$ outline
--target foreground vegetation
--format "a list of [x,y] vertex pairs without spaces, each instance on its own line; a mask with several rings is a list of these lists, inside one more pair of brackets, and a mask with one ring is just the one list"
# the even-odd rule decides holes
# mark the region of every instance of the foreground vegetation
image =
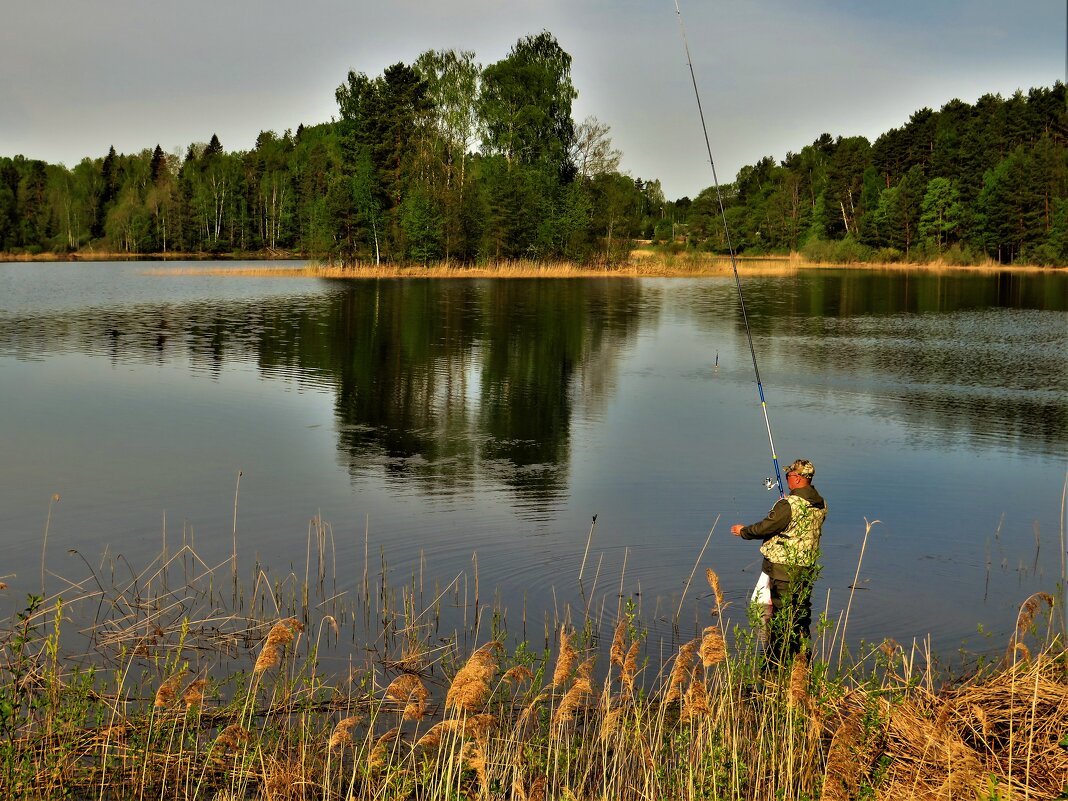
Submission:
[[268,583],[260,565],[250,589],[238,584],[236,555],[211,568],[188,545],[118,582],[104,565],[47,598],[34,594],[3,630],[0,659],[0,792],[6,798],[431,799],[632,799],[1063,798],[1068,791],[1068,654],[1055,630],[1054,598],[1041,592],[1025,601],[1003,657],[978,663],[966,676],[948,680],[922,646],[905,649],[889,640],[849,658],[842,640],[848,619],[822,622],[812,655],[780,671],[766,666],[749,625],[732,626],[716,574],[708,569],[710,616],[687,637],[677,633],[669,654],[644,630],[639,608],[621,601],[610,641],[600,642],[604,605],[545,619],[543,645],[510,640],[502,607],[480,603],[477,577],[428,590],[421,572],[402,587],[389,586],[387,565],[374,577],[365,562],[362,584],[347,594],[336,588],[330,529],[313,520],[305,575]]

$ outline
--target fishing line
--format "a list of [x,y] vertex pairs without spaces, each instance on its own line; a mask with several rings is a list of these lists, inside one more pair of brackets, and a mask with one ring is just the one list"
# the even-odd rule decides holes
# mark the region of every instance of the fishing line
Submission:
[[785,493],[762,385],[750,327],[748,320],[741,283],[737,267],[735,251],[732,243],[721,190],[719,184],[702,106],[685,29],[678,0],[675,0],[676,11],[685,52],[690,73],[713,179],[731,264],[737,290],[738,298],[752,360],[761,407],[766,428],[775,472],[775,483],[769,478],[765,483],[769,490],[777,486],[781,498],[785,497]]

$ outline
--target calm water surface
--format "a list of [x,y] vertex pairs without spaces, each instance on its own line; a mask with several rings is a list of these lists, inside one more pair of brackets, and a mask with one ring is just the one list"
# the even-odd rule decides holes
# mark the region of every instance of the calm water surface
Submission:
[[[231,551],[235,484],[241,470],[237,540],[245,569],[256,559],[276,578],[304,570],[309,520],[320,514],[335,534],[339,583],[350,590],[362,579],[366,528],[375,562],[401,583],[418,570],[445,583],[477,569],[484,596],[496,587],[513,623],[523,609],[534,622],[580,600],[577,579],[593,514],[598,518],[586,571],[596,576],[595,603],[614,615],[622,589],[651,628],[666,626],[682,598],[684,626],[707,625],[709,603],[704,568],[718,571],[737,622],[760,565],[756,545],[729,536],[729,524],[758,520],[775,500],[762,486],[772,464],[732,280],[327,280],[155,274],[145,263],[0,264],[0,578],[11,586],[0,597],[6,612],[40,586],[41,540],[53,492],[47,559],[51,584],[86,574],[84,563],[120,553],[131,565],[148,564],[168,542],[191,538],[207,561],[221,564]],[[867,521],[878,520],[867,543],[849,623],[850,641],[927,638],[941,653],[1002,648],[1020,602],[1035,590],[1055,591],[1060,574],[1061,497],[1068,457],[1068,276],[1060,274],[919,274],[827,270],[786,277],[742,279],[780,459],[811,458],[829,507],[817,604],[835,619],[848,602]],[[689,592],[682,591],[712,525],[716,527]]]

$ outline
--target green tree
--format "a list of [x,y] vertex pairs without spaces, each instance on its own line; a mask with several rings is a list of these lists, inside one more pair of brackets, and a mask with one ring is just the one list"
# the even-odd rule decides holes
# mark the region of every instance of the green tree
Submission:
[[984,186],[978,199],[979,237],[987,253],[1005,263],[1018,260],[1029,245],[1037,244],[1045,238],[1044,213],[1044,199],[1039,189],[1040,183],[1035,174],[1036,162],[1023,146],[1019,146],[984,176]]
[[202,159],[208,160],[221,155],[225,152],[217,134],[213,133],[212,137],[201,155]]
[[570,77],[571,58],[548,31],[519,39],[506,58],[487,67],[483,70],[479,108],[484,133],[483,148],[485,153],[503,156],[509,165],[544,163],[556,171],[562,180],[569,180],[575,170],[570,158],[575,131],[571,114],[572,102],[577,96]]
[[426,264],[441,257],[443,251],[442,244],[442,229],[443,225],[440,207],[436,205],[424,190],[417,189],[407,192],[400,209],[400,219],[404,237],[404,248],[407,256],[410,260]]
[[920,209],[925,187],[922,169],[917,163],[895,184],[881,193],[876,214],[881,235],[880,243],[894,248],[904,253],[906,259],[911,258],[911,250],[918,238]]
[[[47,180],[46,163],[38,160],[23,161],[24,166],[18,188],[17,203],[20,220],[20,238],[22,246],[34,252],[39,252],[48,248],[50,235],[51,209],[47,201]],[[16,164],[20,163],[21,157],[16,157]]]
[[858,236],[860,228],[859,220],[865,212],[864,201],[864,173],[871,164],[871,145],[865,137],[838,138],[827,167],[827,179],[826,200],[832,207],[826,223],[826,233],[835,238],[849,235]]
[[478,129],[477,102],[481,69],[470,51],[432,51],[421,54],[415,64],[427,87],[429,125],[425,129],[416,153],[417,167],[413,170],[419,191],[440,208],[443,256],[446,260],[455,255],[469,255],[473,251],[465,218],[465,192],[470,184],[468,169]]
[[[376,254],[391,254],[403,235],[399,219],[400,205],[409,182],[417,148],[429,123],[430,102],[427,96],[427,84],[416,69],[398,62],[386,69],[382,76],[371,81],[365,74],[350,71],[347,82],[337,89],[336,96],[341,115],[341,142],[344,168],[351,180],[364,165],[364,159],[369,156],[374,175],[359,175],[353,196],[365,197],[369,191],[372,196],[364,205],[365,211],[373,206],[382,212],[382,225],[373,224]],[[355,228],[350,220],[350,232]]]
[[475,60],[474,52],[453,50],[437,51],[431,50],[421,54],[414,65],[425,82],[427,106],[432,130],[436,133],[435,141],[440,143],[439,157],[444,168],[446,186],[462,188],[469,155],[475,142],[479,123],[477,105],[481,67]]
[[12,251],[21,245],[19,231],[19,218],[17,198],[19,179],[19,174],[12,159],[6,158],[0,158],[0,251]]
[[101,179],[99,187],[99,193],[94,201],[95,214],[92,232],[93,236],[100,237],[104,235],[104,228],[107,212],[110,206],[114,201],[119,191],[120,181],[117,162],[118,158],[115,148],[111,146],[101,165]]
[[921,205],[921,215],[919,221],[919,236],[934,245],[939,256],[956,233],[960,225],[963,211],[960,202],[959,193],[948,178],[935,178],[929,181]]
[[632,179],[614,172],[600,174],[591,179],[592,207],[596,210],[592,217],[591,223],[601,242],[600,257],[607,263],[623,262],[629,255],[633,239],[637,233],[641,220],[641,208],[643,197]]
[[357,157],[351,178],[351,196],[356,214],[353,218],[349,236],[352,252],[356,251],[357,237],[373,245],[375,263],[379,264],[381,259],[382,206],[380,200],[384,195],[378,183],[378,177],[373,165],[369,149],[363,149]]

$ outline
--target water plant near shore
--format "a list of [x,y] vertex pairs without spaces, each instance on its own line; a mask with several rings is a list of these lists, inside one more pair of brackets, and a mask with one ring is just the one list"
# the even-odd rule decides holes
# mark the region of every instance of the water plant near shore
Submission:
[[[156,276],[201,275],[223,277],[357,279],[386,278],[495,278],[499,279],[562,278],[728,277],[733,273],[729,256],[700,251],[674,252],[644,248],[633,251],[629,260],[610,263],[584,263],[562,260],[499,260],[473,263],[447,262],[428,264],[351,262],[342,263],[311,260],[299,266],[264,264],[253,266],[232,265],[164,267],[154,266],[145,272]],[[896,262],[852,262],[811,260],[798,254],[737,257],[738,272],[751,276],[775,276],[794,275],[803,270],[834,269],[916,271],[966,270],[1003,272],[1009,269],[1017,271],[1049,271],[1057,268],[1021,265],[1006,266],[987,262],[971,265],[953,265],[941,262],[914,263]]]
[[[638,610],[629,604],[603,643],[592,618],[546,617],[545,649],[509,639],[502,611],[459,593],[457,580],[426,601],[422,576],[401,587],[389,587],[386,568],[347,599],[328,572],[330,530],[318,520],[309,532],[308,567],[304,579],[268,583],[260,565],[251,588],[239,587],[227,612],[231,559],[211,568],[188,546],[160,558],[130,581],[105,583],[97,572],[49,597],[33,594],[0,633],[0,793],[10,798],[427,799],[639,799],[1054,798],[1068,790],[1068,654],[1054,623],[1055,600],[1042,592],[1025,600],[1005,656],[953,680],[945,676],[928,650],[886,642],[838,665],[839,644],[825,642],[784,670],[768,669],[747,626],[730,626],[715,571],[706,571],[714,601],[710,621],[663,659],[649,641]],[[463,627],[448,633],[441,621],[443,598],[462,606]],[[357,624],[379,629],[363,641],[356,635]]]

